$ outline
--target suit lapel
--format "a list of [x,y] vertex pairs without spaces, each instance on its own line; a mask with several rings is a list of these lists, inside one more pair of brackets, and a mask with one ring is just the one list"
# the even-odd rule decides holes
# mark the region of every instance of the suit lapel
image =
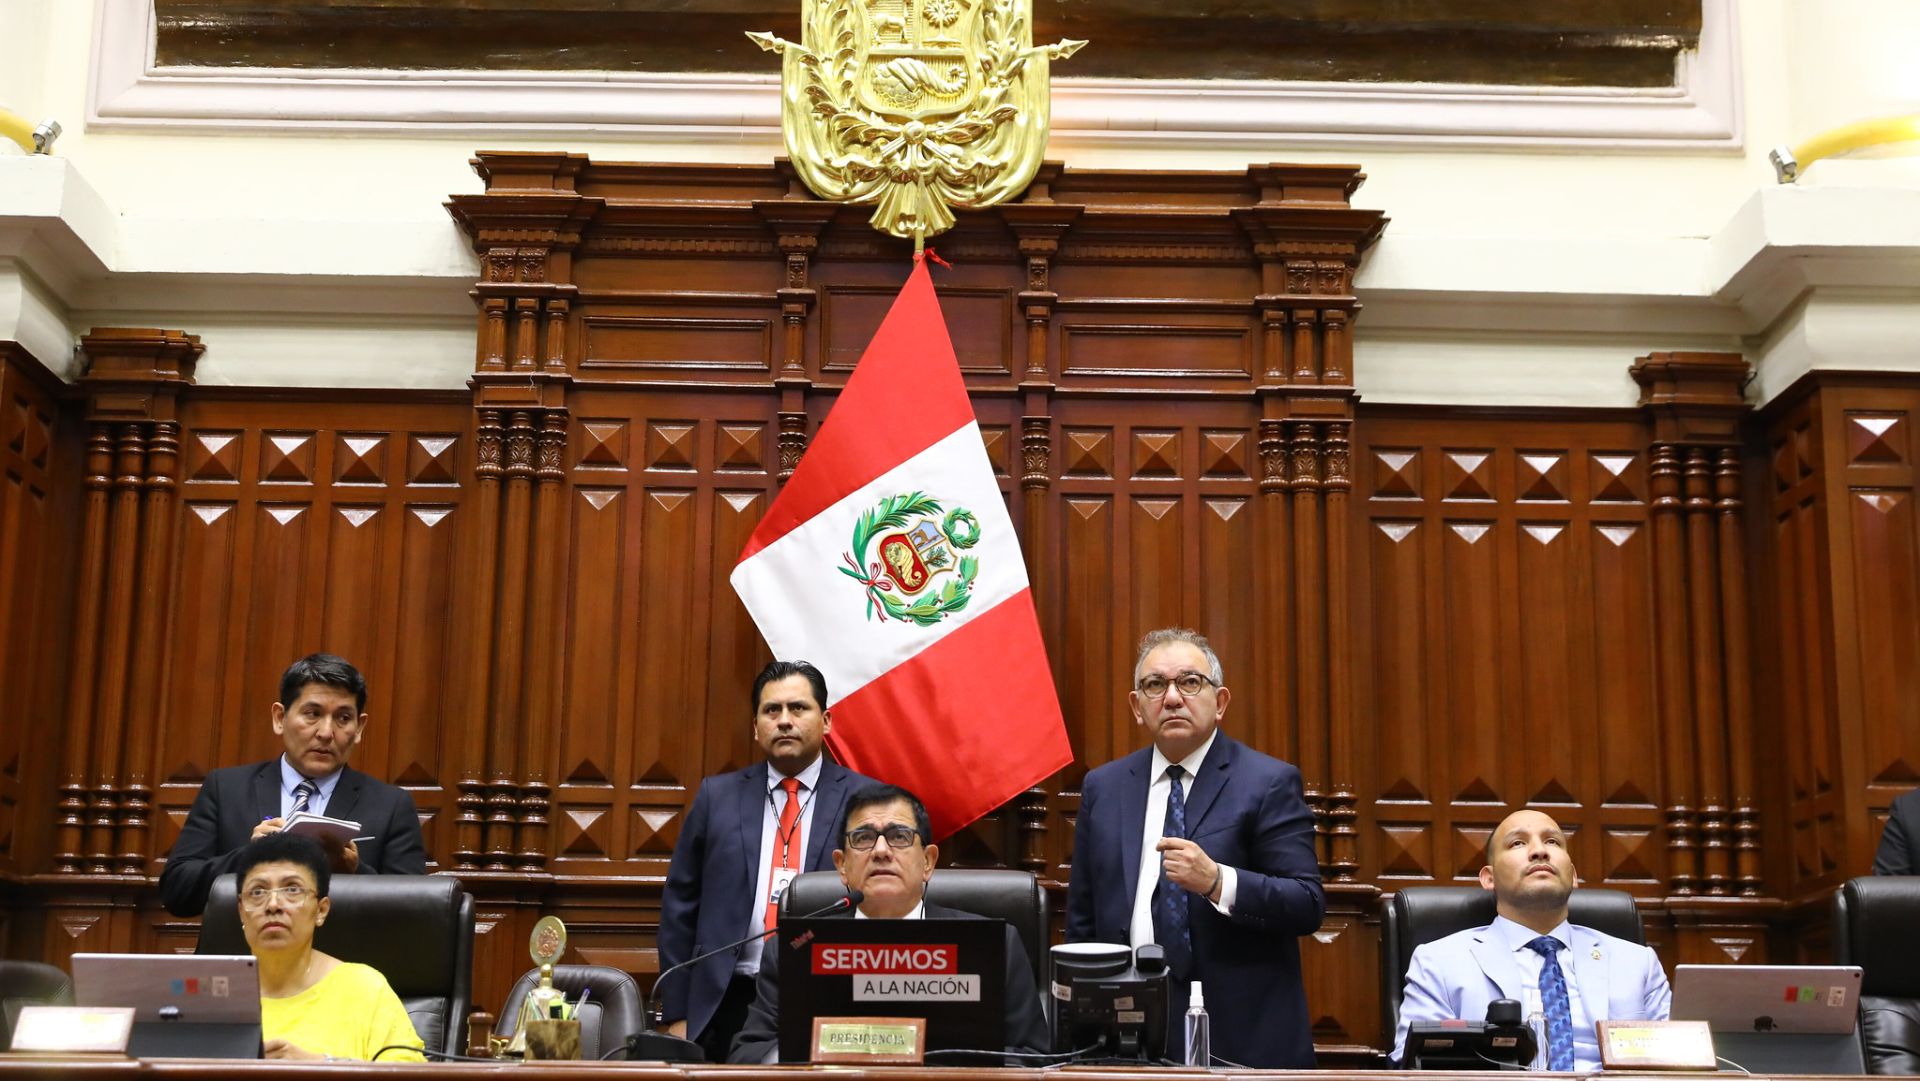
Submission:
[[1471,952],[1485,974],[1500,990],[1501,996],[1524,1002],[1524,977],[1512,953],[1496,933],[1486,928],[1474,938]]
[[[1147,776],[1151,761],[1151,748],[1127,757],[1127,780],[1121,789],[1118,810],[1121,826],[1118,835],[1122,840],[1121,853],[1125,891],[1117,896],[1127,913],[1131,913],[1141,871],[1140,864],[1144,833],[1147,792],[1152,779]],[[1123,918],[1122,929],[1127,924]]]
[[1571,933],[1572,970],[1577,990],[1589,1019],[1601,1019],[1609,1016],[1611,956],[1606,944],[1587,928],[1572,926]]
[[355,815],[359,806],[364,785],[364,775],[343,766],[340,776],[326,805],[326,816],[358,821]]
[[847,771],[833,763],[823,761],[816,789],[809,800],[807,829],[809,838],[803,871],[826,870],[832,868],[831,853],[842,823],[830,820],[842,805],[847,781]]
[[280,759],[276,757],[263,764],[253,775],[250,794],[253,804],[245,832],[250,833],[255,824],[266,819],[281,817],[281,792]]
[[1201,764],[1186,796],[1187,833],[1190,838],[1198,835],[1208,812],[1227,782],[1230,765],[1237,752],[1237,744],[1224,734],[1219,733]]
[[738,839],[745,858],[740,862],[742,886],[746,900],[743,907],[750,907],[757,885],[755,880],[760,856],[761,829],[763,821],[761,809],[767,799],[766,780],[768,767],[763,763],[742,770],[738,775],[739,783],[733,801],[737,821]]

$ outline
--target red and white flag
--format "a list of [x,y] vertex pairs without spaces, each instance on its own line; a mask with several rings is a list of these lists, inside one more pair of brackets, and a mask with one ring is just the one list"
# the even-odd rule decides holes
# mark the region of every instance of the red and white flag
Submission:
[[826,675],[834,720],[828,738],[838,759],[851,769],[910,789],[926,803],[938,838],[948,836],[1069,763],[1072,756],[1018,541],[985,449],[924,259],[919,261],[793,475],[751,535],[730,580],[777,658],[810,661]]

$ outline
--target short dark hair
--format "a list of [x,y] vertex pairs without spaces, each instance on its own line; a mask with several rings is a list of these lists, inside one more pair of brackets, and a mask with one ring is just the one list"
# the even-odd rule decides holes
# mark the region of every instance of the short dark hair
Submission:
[[352,693],[356,700],[356,712],[365,712],[367,694],[365,679],[353,665],[338,656],[324,653],[313,653],[294,662],[285,670],[280,682],[280,703],[283,708],[291,708],[304,688],[311,683],[320,683]]
[[801,660],[792,661],[774,660],[761,670],[754,680],[750,705],[750,715],[757,714],[760,708],[762,692],[769,683],[797,675],[807,677],[815,697],[817,706],[823,710],[827,708],[827,688],[824,674],[811,663]]
[[247,877],[255,867],[266,863],[287,862],[304,866],[313,873],[316,896],[322,898],[328,896],[331,874],[330,862],[320,843],[308,837],[280,832],[267,835],[250,842],[241,850],[236,869],[236,889],[243,889]]
[[856,815],[870,807],[891,805],[896,802],[906,802],[913,812],[917,831],[923,844],[932,843],[930,819],[927,811],[920,799],[911,792],[899,786],[885,783],[872,783],[857,789],[848,799],[841,838],[842,842]]

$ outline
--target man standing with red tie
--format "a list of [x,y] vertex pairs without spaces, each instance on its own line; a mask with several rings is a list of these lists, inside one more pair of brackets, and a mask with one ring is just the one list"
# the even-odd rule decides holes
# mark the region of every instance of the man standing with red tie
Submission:
[[[798,872],[830,869],[849,794],[872,781],[827,760],[821,752],[831,721],[824,674],[804,661],[773,661],[754,679],[753,737],[767,759],[740,771],[709,777],[701,785],[675,848],[663,894],[658,946],[662,970],[717,947],[774,926],[780,889]],[[762,951],[756,942],[668,975],[656,990],[667,1032],[700,1042],[710,1061],[724,1062],[734,1035],[746,1021]]]

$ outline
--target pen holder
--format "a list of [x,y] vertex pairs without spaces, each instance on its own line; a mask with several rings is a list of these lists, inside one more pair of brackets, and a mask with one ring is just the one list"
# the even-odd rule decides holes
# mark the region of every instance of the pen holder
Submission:
[[526,1022],[526,1051],[528,1060],[578,1060],[580,1056],[580,1020],[535,1019]]

